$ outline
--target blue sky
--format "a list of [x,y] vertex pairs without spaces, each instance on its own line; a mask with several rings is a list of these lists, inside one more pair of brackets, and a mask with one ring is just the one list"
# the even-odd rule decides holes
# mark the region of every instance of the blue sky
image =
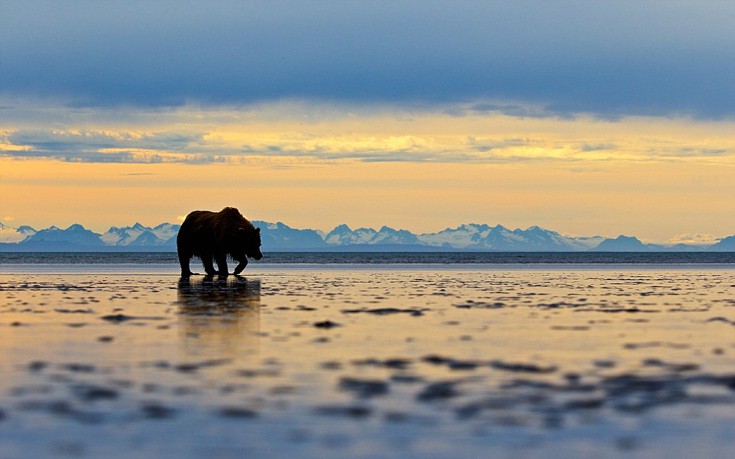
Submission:
[[[294,98],[360,104],[443,104],[478,102],[479,108],[534,106],[561,117],[584,113],[605,117],[633,115],[688,115],[707,118],[732,117],[735,113],[735,3],[724,1],[476,1],[339,1],[160,2],[138,1],[4,1],[0,17],[0,93],[7,98],[55,98],[74,106],[175,106],[195,102],[218,105],[235,105]],[[480,105],[484,101],[506,102]]]

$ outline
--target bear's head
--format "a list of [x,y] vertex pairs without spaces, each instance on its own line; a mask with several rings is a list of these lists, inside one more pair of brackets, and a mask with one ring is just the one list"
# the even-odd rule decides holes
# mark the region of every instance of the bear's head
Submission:
[[241,256],[246,256],[258,260],[262,259],[263,256],[260,249],[261,245],[260,228],[253,228],[251,225],[251,228],[247,228],[243,227],[238,230],[234,245],[236,245],[233,256],[236,260],[241,261],[235,254]]

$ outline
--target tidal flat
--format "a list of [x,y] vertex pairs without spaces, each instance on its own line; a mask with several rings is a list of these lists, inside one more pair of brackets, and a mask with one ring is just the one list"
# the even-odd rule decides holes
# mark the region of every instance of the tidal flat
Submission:
[[75,270],[54,272],[0,273],[0,458],[81,457],[231,458],[236,457],[374,458],[539,457],[729,457],[735,449],[735,271],[728,269],[508,269],[289,269],[248,267],[245,277],[179,279],[175,273],[130,267],[110,272]]

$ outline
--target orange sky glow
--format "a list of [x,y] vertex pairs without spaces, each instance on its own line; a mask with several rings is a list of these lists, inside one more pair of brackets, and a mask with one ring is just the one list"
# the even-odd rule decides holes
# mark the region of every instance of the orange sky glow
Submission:
[[[453,114],[437,111],[400,111],[384,108],[354,113],[344,107],[274,104],[253,109],[208,110],[191,108],[161,112],[152,124],[152,113],[142,112],[126,123],[94,119],[94,113],[82,113],[78,120],[49,129],[33,125],[4,126],[0,132],[0,145],[6,153],[0,160],[0,203],[5,224],[41,226],[80,224],[97,231],[138,222],[151,225],[176,221],[191,210],[237,206],[251,219],[285,222],[291,226],[327,230],[343,222],[355,227],[384,225],[428,233],[467,222],[501,224],[513,228],[537,225],[567,234],[613,236],[632,233],[645,240],[664,242],[685,233],[727,236],[735,227],[735,135],[730,122],[634,117],[619,120],[535,118],[473,113]],[[22,145],[16,134],[41,131],[56,148],[42,151],[41,143]]]

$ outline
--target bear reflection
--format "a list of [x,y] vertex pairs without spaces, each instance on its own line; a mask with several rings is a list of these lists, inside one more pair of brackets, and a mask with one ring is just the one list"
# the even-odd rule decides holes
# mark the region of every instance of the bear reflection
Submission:
[[206,276],[202,279],[194,279],[183,277],[179,280],[178,287],[179,322],[184,350],[189,357],[203,356],[207,358],[228,357],[258,353],[258,335],[260,328],[260,280],[248,280],[242,277],[216,277]]

